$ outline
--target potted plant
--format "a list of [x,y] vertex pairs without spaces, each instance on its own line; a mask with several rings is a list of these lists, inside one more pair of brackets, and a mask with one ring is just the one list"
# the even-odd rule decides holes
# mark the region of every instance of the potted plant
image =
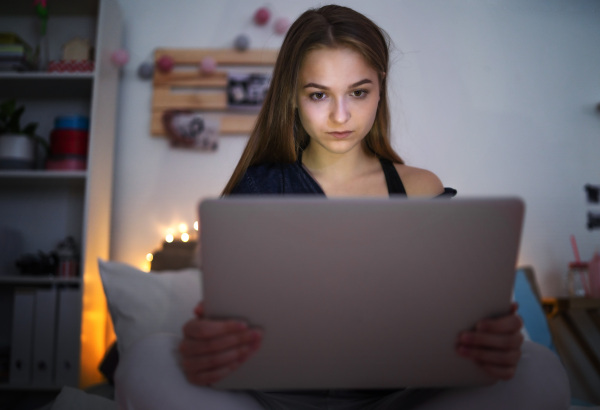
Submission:
[[21,117],[25,109],[25,106],[18,106],[15,99],[10,99],[0,103],[0,169],[30,169],[35,167],[37,149],[39,145],[47,154],[48,148],[48,143],[42,138],[36,134],[38,123],[28,123],[25,127],[21,127]]

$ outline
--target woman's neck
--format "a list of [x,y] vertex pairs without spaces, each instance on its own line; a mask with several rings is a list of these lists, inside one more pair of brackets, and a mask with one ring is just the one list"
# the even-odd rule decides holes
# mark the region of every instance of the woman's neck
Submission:
[[319,184],[328,196],[361,195],[372,195],[382,190],[377,188],[375,193],[371,190],[381,184],[383,189],[382,194],[387,194],[387,189],[385,185],[385,180],[379,159],[374,155],[365,151],[363,147],[341,154],[337,154],[317,149],[311,149],[310,143],[302,153],[302,164],[307,171]]
[[302,156],[302,163],[311,173],[321,175],[333,177],[339,177],[343,176],[351,178],[357,174],[361,173],[361,169],[368,163],[372,161],[371,157],[361,147],[342,154],[332,153],[314,146],[314,144],[309,144],[304,150]]

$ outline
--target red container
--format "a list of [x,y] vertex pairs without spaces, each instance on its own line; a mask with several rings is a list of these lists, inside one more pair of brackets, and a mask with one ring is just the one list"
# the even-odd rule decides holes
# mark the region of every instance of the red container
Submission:
[[51,170],[85,170],[87,167],[87,161],[85,156],[59,156],[57,157],[49,157],[46,162],[46,169]]
[[87,131],[72,129],[53,129],[50,135],[50,155],[75,155],[86,156],[88,150],[89,132]]

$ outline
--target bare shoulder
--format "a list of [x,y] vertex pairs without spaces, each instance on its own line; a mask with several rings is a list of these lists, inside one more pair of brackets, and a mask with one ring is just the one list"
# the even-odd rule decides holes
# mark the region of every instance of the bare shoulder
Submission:
[[444,192],[444,187],[440,179],[433,172],[423,169],[402,164],[394,164],[404,185],[409,197],[434,197]]

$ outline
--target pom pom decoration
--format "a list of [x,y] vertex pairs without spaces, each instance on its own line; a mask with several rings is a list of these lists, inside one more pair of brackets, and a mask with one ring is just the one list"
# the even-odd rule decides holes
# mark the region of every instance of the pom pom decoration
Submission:
[[250,44],[250,41],[248,36],[244,34],[239,34],[236,38],[234,42],[234,47],[239,51],[244,51],[248,49]]
[[118,49],[111,54],[111,59],[112,63],[119,67],[126,65],[129,60],[129,54],[126,50],[120,49]]
[[211,74],[215,72],[217,66],[217,62],[216,61],[213,57],[208,56],[204,58],[203,58],[200,64],[200,71],[204,74]]
[[265,7],[261,7],[255,12],[254,17],[254,22],[258,25],[265,25],[269,21],[270,17],[271,14],[269,9]]
[[161,72],[168,73],[172,70],[174,66],[174,62],[173,58],[167,55],[164,55],[158,59],[157,64],[156,62],[157,67]]
[[154,71],[154,67],[152,63],[146,62],[139,65],[138,70],[138,76],[143,79],[148,79],[152,78]]
[[282,35],[286,33],[289,28],[291,23],[289,19],[285,17],[281,17],[276,20],[274,24],[274,30],[277,34]]

